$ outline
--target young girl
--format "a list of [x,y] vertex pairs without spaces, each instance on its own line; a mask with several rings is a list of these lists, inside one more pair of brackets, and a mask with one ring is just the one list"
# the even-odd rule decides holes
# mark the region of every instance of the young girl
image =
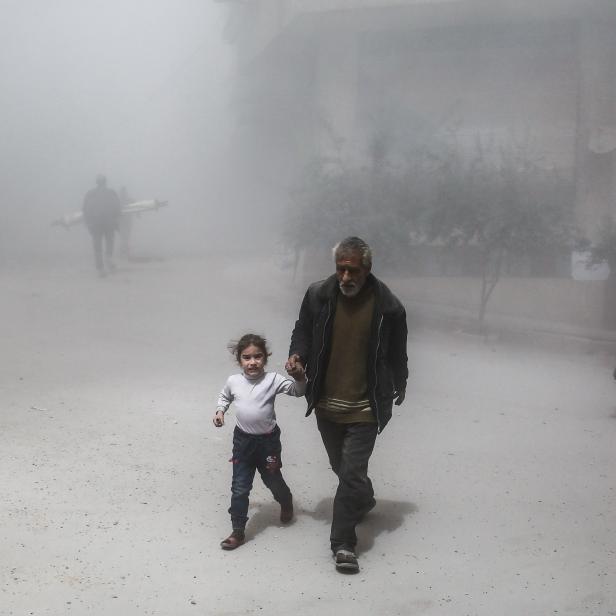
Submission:
[[221,548],[228,550],[235,549],[244,543],[250,493],[256,469],[281,507],[280,518],[281,523],[289,523],[293,516],[292,495],[282,475],[280,429],[277,425],[273,399],[280,393],[298,397],[304,395],[306,386],[304,373],[300,373],[295,380],[273,372],[266,372],[265,368],[269,354],[265,338],[254,334],[245,334],[237,343],[230,347],[243,372],[229,377],[218,398],[217,409],[213,421],[216,427],[223,427],[225,413],[233,401],[236,415],[236,424],[233,437],[233,470],[230,513],[232,526],[232,534],[221,542]]

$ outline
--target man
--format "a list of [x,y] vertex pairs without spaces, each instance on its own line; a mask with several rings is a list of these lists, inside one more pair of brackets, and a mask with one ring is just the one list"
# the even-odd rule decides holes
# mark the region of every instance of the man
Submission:
[[[112,272],[116,269],[112,260],[114,245],[114,235],[118,227],[121,214],[121,205],[117,193],[106,186],[106,179],[104,175],[98,175],[96,179],[96,188],[92,189],[84,196],[83,211],[84,220],[92,237],[96,267],[100,277],[105,277],[106,269]],[[105,262],[103,258],[103,240],[105,245]]]
[[338,571],[357,572],[359,568],[355,548],[357,541],[355,526],[375,506],[374,493],[368,474],[368,464],[377,436],[385,427],[392,415],[392,404],[400,405],[404,399],[408,375],[406,345],[407,341],[406,310],[385,284],[371,274],[372,256],[370,247],[360,238],[348,237],[334,248],[336,273],[325,280],[310,285],[304,297],[292,336],[286,369],[291,376],[299,375],[304,365],[308,382],[306,394],[308,405],[306,416],[315,410],[318,426],[332,469],[340,479],[334,501],[330,540]]

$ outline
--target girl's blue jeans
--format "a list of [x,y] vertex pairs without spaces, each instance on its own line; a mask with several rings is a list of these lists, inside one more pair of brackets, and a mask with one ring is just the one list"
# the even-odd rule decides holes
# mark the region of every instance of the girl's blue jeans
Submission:
[[291,504],[292,498],[291,492],[282,475],[280,429],[277,425],[271,433],[256,435],[246,433],[235,426],[233,437],[233,453],[231,461],[233,465],[233,473],[231,489],[231,504],[229,510],[233,529],[244,529],[248,519],[249,497],[256,471],[258,471],[264,484],[271,490],[275,500],[283,506]]

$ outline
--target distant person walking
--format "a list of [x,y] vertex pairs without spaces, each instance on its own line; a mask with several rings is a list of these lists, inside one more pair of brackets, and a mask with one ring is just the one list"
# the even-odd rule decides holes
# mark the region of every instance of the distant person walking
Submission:
[[[82,208],[85,223],[92,237],[96,269],[101,277],[106,276],[107,272],[115,272],[115,266],[113,262],[114,240],[114,234],[118,230],[121,213],[121,206],[120,201],[115,191],[107,187],[106,176],[98,175],[96,179],[96,187],[92,189],[85,195]],[[103,243],[104,245],[104,259],[103,256]]]
[[304,297],[292,336],[286,369],[290,376],[302,375],[306,366],[308,415],[315,409],[317,423],[331,466],[339,481],[334,500],[330,541],[337,571],[359,572],[356,550],[356,526],[375,505],[374,493],[367,466],[378,434],[382,431],[392,416],[392,404],[400,405],[404,399],[408,375],[407,362],[407,332],[406,313],[402,304],[384,283],[371,274],[372,254],[370,247],[360,238],[348,237],[334,248],[336,273],[325,280],[310,285]]
[[232,402],[235,408],[236,424],[233,435],[233,451],[232,456],[233,472],[229,513],[231,517],[232,534],[221,542],[222,549],[233,550],[245,542],[245,528],[248,518],[249,496],[257,469],[266,487],[270,489],[275,499],[280,505],[280,522],[289,523],[293,516],[292,494],[282,475],[280,429],[277,424],[274,408],[275,397],[281,393],[298,397],[305,394],[305,378],[302,370],[296,369],[294,379],[272,372],[266,372],[265,368],[269,353],[265,339],[255,334],[246,334],[230,348],[243,372],[229,377],[219,396],[213,423],[217,427],[223,426],[225,414]]

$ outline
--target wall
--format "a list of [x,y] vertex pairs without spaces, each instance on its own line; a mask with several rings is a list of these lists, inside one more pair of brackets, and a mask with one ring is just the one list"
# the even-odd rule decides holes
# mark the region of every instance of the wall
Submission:
[[[599,338],[603,334],[605,283],[600,281],[589,281],[581,282],[567,279],[523,278],[504,278],[498,283],[488,304],[486,319],[488,323],[511,328],[536,329],[548,332],[573,334]],[[471,323],[477,317],[481,280],[476,278],[425,277],[408,279],[387,277],[387,281],[411,309],[424,318],[435,317],[458,319]]]

